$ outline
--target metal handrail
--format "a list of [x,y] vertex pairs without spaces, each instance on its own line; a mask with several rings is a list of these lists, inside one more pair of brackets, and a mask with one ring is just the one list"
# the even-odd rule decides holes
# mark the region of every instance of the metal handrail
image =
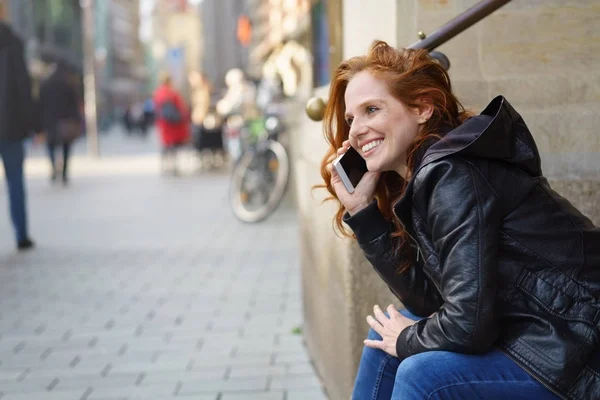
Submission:
[[506,4],[512,0],[483,0],[465,11],[444,25],[436,30],[431,34],[419,41],[412,44],[407,48],[416,49],[420,49],[433,50],[475,24]]
[[[433,50],[483,19],[498,9],[510,2],[512,0],[481,0],[480,2],[465,11],[427,36],[423,32],[418,32],[421,39],[407,47],[413,49],[425,49],[429,51],[432,56],[448,69],[450,65],[448,58],[443,53]],[[307,116],[315,121],[322,121],[326,105],[324,100],[318,97],[313,97],[307,102],[306,109]]]

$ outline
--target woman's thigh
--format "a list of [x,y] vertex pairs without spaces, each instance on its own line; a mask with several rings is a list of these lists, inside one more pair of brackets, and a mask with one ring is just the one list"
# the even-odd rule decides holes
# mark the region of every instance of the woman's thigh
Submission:
[[[397,369],[400,363],[399,359],[388,354],[381,350],[371,348],[364,346],[355,382],[352,399],[355,400],[389,400],[391,397],[395,381]],[[381,336],[371,328],[367,338],[373,340],[382,340]],[[418,320],[419,318],[409,313],[405,310],[399,310],[402,314],[411,319]]]
[[440,351],[421,353],[403,360],[397,368],[392,400],[401,400],[426,399],[430,400],[451,399],[508,399],[515,400],[519,399],[554,400],[559,399],[541,384],[535,380],[520,367],[504,354],[495,349],[485,354],[472,355]]

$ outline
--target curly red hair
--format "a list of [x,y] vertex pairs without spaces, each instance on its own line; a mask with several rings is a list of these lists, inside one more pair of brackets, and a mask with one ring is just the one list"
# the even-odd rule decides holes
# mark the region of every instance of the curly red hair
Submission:
[[[351,58],[341,63],[336,70],[330,85],[329,96],[324,117],[324,134],[330,146],[321,163],[321,174],[325,183],[316,187],[327,189],[331,195],[327,200],[338,201],[339,208],[334,218],[334,227],[344,236],[353,237],[344,226],[342,220],[345,210],[339,201],[332,186],[329,165],[335,158],[338,150],[349,135],[349,127],[345,120],[345,104],[344,95],[349,82],[358,72],[367,71],[386,82],[392,96],[410,108],[417,107],[425,99],[433,105],[433,113],[407,151],[407,165],[411,176],[414,171],[415,155],[436,140],[440,139],[440,134],[461,124],[472,115],[461,104],[453,93],[448,73],[438,62],[431,58],[426,50],[402,49],[395,49],[383,41],[375,41],[366,55]],[[382,174],[375,192],[378,207],[386,219],[392,221],[394,225],[393,237],[400,237],[398,250],[402,252],[406,261],[399,266],[399,273],[413,265],[413,252],[407,251],[407,234],[393,212],[393,205],[403,195],[407,182],[396,173],[389,171]]]

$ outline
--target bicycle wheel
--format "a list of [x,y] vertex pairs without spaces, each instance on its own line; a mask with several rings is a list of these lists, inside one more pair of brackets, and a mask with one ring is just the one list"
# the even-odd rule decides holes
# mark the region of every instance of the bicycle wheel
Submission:
[[230,202],[235,216],[242,221],[249,223],[259,222],[270,216],[280,203],[286,190],[289,178],[289,159],[285,148],[277,141],[269,140],[256,151],[248,151],[243,154],[234,168],[230,187]]

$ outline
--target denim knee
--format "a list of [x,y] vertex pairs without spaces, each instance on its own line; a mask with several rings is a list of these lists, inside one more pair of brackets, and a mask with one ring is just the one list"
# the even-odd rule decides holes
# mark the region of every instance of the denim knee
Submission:
[[[372,362],[376,359],[382,359],[380,360],[386,359],[392,357],[382,350],[364,346],[363,349],[363,358],[367,358]],[[371,328],[368,333],[367,339],[372,340],[382,340],[382,338],[376,331]]]
[[418,396],[426,396],[426,385],[433,378],[429,375],[432,370],[432,365],[436,365],[436,361],[434,357],[435,352],[425,352],[409,357],[401,361],[396,373],[394,393],[403,393],[409,399],[416,398],[424,398]]

